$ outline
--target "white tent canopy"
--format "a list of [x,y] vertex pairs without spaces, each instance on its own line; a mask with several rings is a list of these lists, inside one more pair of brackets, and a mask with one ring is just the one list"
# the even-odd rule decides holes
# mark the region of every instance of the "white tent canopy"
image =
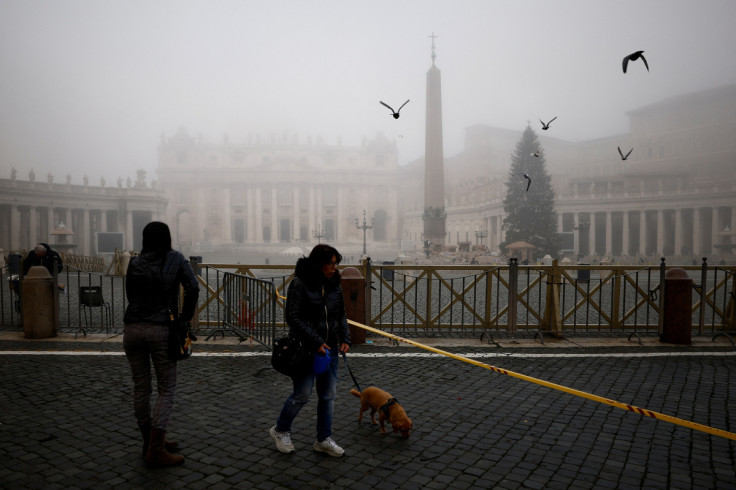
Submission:
[[305,252],[302,248],[294,246],[287,249],[280,253],[279,255],[286,256],[299,256],[304,255]]

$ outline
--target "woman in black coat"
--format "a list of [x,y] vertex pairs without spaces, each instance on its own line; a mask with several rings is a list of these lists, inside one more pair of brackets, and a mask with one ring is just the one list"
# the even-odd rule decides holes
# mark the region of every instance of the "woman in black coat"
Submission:
[[288,288],[285,315],[290,330],[316,357],[327,356],[325,371],[317,374],[312,370],[293,377],[293,391],[285,403],[275,425],[269,431],[279,451],[289,453],[295,451],[290,436],[292,422],[300,410],[308,401],[316,381],[318,399],[317,436],[312,449],[338,457],[345,452],[330,438],[336,386],[339,354],[348,352],[350,348],[350,338],[339,274],[337,266],[343,258],[336,249],[326,244],[318,244],[311,252],[309,256],[300,258],[297,263],[294,277]]
[[[171,314],[179,313],[178,317],[184,321],[192,320],[195,311],[199,292],[198,280],[190,264],[180,252],[172,250],[170,230],[165,223],[153,221],[147,224],[142,231],[142,249],[141,254],[132,258],[127,269],[126,294],[129,302],[125,311],[123,345],[132,372],[134,387],[134,411],[144,441],[142,454],[148,464],[158,466],[169,466],[183,463],[183,456],[169,453],[178,445],[165,439],[168,420],[173,407],[177,378],[177,361],[169,358],[168,351],[170,327],[168,321]],[[152,393],[151,364],[155,372],[158,395],[152,408],[151,397]],[[184,291],[182,311],[178,312],[178,299],[180,285]]]

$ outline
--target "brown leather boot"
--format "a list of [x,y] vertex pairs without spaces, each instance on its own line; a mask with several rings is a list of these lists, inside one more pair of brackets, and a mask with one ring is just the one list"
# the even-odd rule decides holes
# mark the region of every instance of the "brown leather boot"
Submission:
[[[139,427],[143,440],[144,444],[143,444],[141,457],[145,459],[148,452],[149,442],[150,440],[151,426],[150,422],[146,424]],[[165,447],[168,452],[173,452],[178,450],[179,444],[177,441],[165,441]]]
[[154,466],[169,466],[180,465],[185,461],[183,456],[169,453],[165,445],[165,437],[166,431],[162,429],[152,428],[150,434],[149,444],[147,453],[145,457],[147,465]]

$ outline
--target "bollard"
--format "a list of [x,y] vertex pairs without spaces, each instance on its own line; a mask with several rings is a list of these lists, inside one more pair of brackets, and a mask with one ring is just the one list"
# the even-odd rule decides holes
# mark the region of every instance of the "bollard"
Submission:
[[44,338],[56,336],[59,320],[59,307],[57,287],[54,279],[44,266],[33,266],[21,282],[22,294],[23,328],[25,338]]
[[[348,267],[340,271],[341,279],[341,287],[343,292],[346,314],[348,319],[361,323],[365,322],[365,312],[366,308],[365,297],[365,279],[361,274],[360,270],[354,267]],[[365,343],[365,330],[361,328],[349,325],[352,345]]]
[[663,309],[660,313],[663,319],[662,334],[659,341],[674,344],[691,345],[692,321],[692,288],[693,282],[684,269],[674,268],[666,272],[664,283],[664,293]]

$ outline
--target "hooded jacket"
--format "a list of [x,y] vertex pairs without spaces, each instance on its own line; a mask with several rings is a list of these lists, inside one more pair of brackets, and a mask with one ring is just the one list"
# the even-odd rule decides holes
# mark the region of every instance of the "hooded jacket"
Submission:
[[164,256],[158,256],[151,253],[145,253],[131,258],[127,271],[126,288],[126,293],[129,303],[124,314],[124,323],[166,324],[169,317],[169,310],[178,315],[178,306],[179,284],[184,288],[184,294],[182,310],[179,316],[182,320],[189,321],[193,317],[197,302],[199,291],[197,279],[190,264],[180,252],[171,250]]
[[288,287],[285,311],[285,318],[291,332],[306,346],[314,353],[325,342],[335,353],[340,343],[350,344],[351,340],[345,311],[343,295],[340,283],[340,275],[338,270],[329,280],[322,274],[321,266],[307,257],[302,257],[296,263],[295,276]]

